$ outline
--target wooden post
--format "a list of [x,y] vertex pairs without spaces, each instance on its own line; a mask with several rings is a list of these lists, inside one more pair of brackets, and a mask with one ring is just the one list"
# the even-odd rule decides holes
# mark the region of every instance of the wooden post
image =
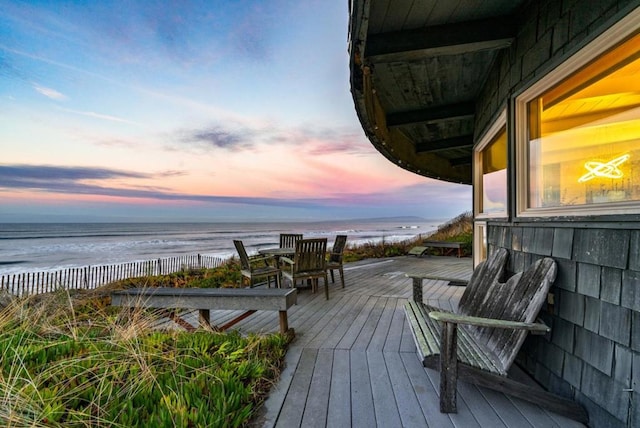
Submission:
[[279,311],[279,319],[280,331],[282,334],[286,334],[288,330],[288,322],[287,311]]
[[413,300],[417,302],[422,303],[423,301],[422,282],[423,282],[422,278],[413,277]]
[[440,411],[443,413],[457,413],[457,399],[456,395],[457,373],[457,325],[453,323],[443,322],[442,329],[442,338],[440,358]]
[[210,310],[208,309],[200,309],[199,312],[199,322],[201,326],[206,327],[211,327],[210,320]]

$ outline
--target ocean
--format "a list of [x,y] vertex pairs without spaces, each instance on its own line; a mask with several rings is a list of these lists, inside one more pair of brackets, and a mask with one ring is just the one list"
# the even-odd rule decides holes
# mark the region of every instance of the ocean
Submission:
[[337,234],[348,235],[347,245],[379,242],[383,240],[394,242],[405,240],[435,231],[440,221],[401,218],[397,219],[312,222],[230,223],[0,223],[0,276],[30,272],[45,272],[78,267],[116,264],[193,254],[199,254],[227,258],[236,254],[232,240],[238,239],[242,240],[249,254],[256,253],[259,248],[278,246],[280,233],[303,233],[305,238],[326,237],[330,247]]

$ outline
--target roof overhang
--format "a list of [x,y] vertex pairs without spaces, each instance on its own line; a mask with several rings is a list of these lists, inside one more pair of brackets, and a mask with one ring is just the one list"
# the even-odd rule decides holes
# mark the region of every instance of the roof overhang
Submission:
[[507,0],[487,0],[470,5],[462,0],[351,0],[349,42],[351,91],[359,119],[368,137],[378,151],[394,163],[407,170],[429,177],[447,181],[470,184],[472,176],[472,156],[476,110],[476,103],[498,52],[511,44],[516,34],[515,13],[523,1]]

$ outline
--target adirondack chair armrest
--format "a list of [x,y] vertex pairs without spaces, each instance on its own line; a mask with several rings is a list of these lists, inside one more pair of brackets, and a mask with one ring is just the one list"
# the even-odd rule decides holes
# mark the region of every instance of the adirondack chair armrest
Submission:
[[452,282],[456,285],[462,285],[467,286],[468,280],[461,279],[457,278],[450,278],[438,276],[417,274],[405,274],[405,276],[412,279],[413,283],[413,300],[419,302],[423,302],[422,289],[422,283],[424,279],[439,280]]
[[546,327],[546,330],[541,329],[539,330],[530,330],[529,333],[533,335],[544,335],[550,332],[551,330],[541,318],[537,318],[535,322],[535,324]]
[[533,334],[544,334],[549,332],[550,328],[543,323],[529,323],[496,319],[469,316],[446,312],[431,311],[433,312],[429,312],[429,317],[437,321],[453,324],[463,324],[472,325],[480,327],[501,328],[507,329],[526,330],[530,331]]

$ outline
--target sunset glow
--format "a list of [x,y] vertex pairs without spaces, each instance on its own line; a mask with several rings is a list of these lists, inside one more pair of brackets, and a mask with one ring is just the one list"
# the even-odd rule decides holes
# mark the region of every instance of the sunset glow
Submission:
[[113,1],[78,3],[0,1],[0,199],[0,221],[73,221],[77,215],[98,221],[133,220],[213,221],[235,219],[331,219],[413,215],[428,218],[448,218],[471,208],[471,187],[434,181],[402,170],[385,159],[367,140],[358,122],[349,90],[347,44],[347,2],[241,1],[190,2],[178,3]]

